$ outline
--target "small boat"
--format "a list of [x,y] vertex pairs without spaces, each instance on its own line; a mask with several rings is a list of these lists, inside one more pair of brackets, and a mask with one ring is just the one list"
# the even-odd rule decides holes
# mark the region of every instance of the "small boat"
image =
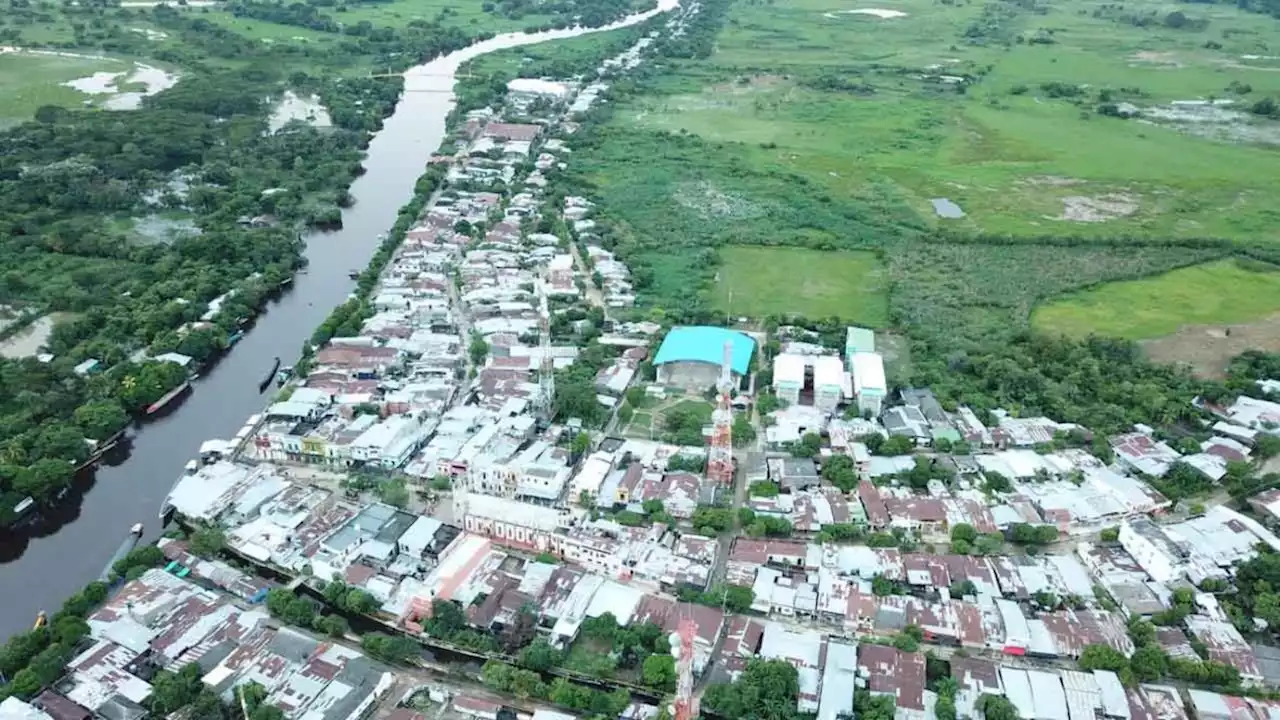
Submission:
[[125,558],[137,545],[141,538],[144,529],[142,523],[136,523],[130,529],[130,533],[125,539],[112,556],[104,568],[98,579],[103,582],[110,581],[115,563]]
[[46,626],[47,624],[47,615],[45,611],[41,610],[38,614],[35,622],[33,626],[33,630],[36,630]]
[[192,459],[187,462],[184,467],[185,472],[189,474],[193,474],[198,471],[200,465],[198,461]]
[[276,382],[278,387],[282,387],[287,383],[293,372],[293,366],[283,366],[276,375]]
[[227,346],[229,347],[233,346],[242,338],[244,333],[240,330],[236,330],[228,336],[227,341]]
[[191,388],[190,381],[184,381],[182,384],[167,393],[158,400],[146,408],[146,415],[152,415],[163,409],[181,395]]
[[274,359],[274,363],[271,369],[265,377],[259,384],[259,392],[262,393],[270,386],[280,367],[281,363],[280,359],[277,355]]
[[348,277],[353,280],[359,279],[361,273],[357,270],[350,270],[348,273]]

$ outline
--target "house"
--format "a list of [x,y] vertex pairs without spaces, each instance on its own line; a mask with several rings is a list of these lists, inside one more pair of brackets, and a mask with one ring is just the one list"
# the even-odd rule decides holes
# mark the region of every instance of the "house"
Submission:
[[820,477],[812,459],[806,458],[785,457],[769,459],[770,477],[782,490],[792,492],[802,491],[820,484]]

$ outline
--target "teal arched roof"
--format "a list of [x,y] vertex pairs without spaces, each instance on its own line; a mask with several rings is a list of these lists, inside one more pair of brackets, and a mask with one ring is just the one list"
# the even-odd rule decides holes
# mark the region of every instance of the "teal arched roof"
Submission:
[[720,366],[723,359],[726,340],[733,343],[731,370],[740,375],[747,374],[751,357],[755,347],[755,341],[743,332],[712,326],[682,326],[672,328],[665,337],[653,361],[655,365],[677,362],[704,362]]

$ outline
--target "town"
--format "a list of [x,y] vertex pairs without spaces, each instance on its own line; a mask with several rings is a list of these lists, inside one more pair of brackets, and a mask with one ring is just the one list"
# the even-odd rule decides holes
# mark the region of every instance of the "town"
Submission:
[[[1110,435],[1054,418],[945,406],[928,387],[891,387],[894,358],[873,330],[848,326],[836,341],[807,327],[730,322],[724,327],[613,319],[636,302],[631,273],[597,233],[591,197],[550,191],[556,174],[572,164],[578,124],[619,78],[644,62],[655,32],[587,78],[514,80],[500,106],[469,110],[432,163],[445,182],[394,252],[371,291],[340,309],[267,406],[231,438],[210,439],[158,510],[182,529],[125,559],[119,587],[85,618],[87,644],[62,671],[13,677],[0,719],[198,718],[201,688],[244,707],[247,718],[270,706],[288,719],[626,717],[864,717],[876,720],[1267,720],[1280,710],[1280,649],[1250,640],[1280,619],[1280,490],[1264,490],[1234,509],[1224,488],[1232,475],[1261,473],[1280,439],[1280,378],[1261,379],[1255,393],[1195,403],[1208,440],[1171,444],[1150,426]],[[663,32],[676,35],[699,11],[695,2],[674,13]],[[1200,499],[1169,498],[1165,482],[1210,488]],[[792,669],[794,687],[768,680],[779,665]]]

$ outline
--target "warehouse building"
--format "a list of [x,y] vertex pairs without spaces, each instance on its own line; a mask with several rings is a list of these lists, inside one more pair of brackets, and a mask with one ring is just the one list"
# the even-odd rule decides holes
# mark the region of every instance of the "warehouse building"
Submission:
[[731,346],[730,366],[735,383],[748,374],[756,343],[754,339],[742,332],[711,326],[685,326],[673,328],[665,337],[653,361],[659,383],[691,390],[704,391],[717,383],[727,344]]

